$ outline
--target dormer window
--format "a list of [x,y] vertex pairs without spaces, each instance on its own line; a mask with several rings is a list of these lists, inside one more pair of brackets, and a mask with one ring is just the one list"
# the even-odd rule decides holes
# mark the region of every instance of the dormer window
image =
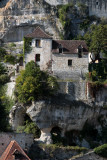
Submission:
[[97,0],[96,5],[98,5],[98,1]]
[[78,48],[78,58],[82,58],[82,55],[83,49],[82,45],[79,45]]
[[36,39],[35,43],[36,47],[39,47],[37,48],[41,47],[41,40],[40,39]]
[[63,48],[61,44],[59,44],[59,53],[62,53],[63,52]]

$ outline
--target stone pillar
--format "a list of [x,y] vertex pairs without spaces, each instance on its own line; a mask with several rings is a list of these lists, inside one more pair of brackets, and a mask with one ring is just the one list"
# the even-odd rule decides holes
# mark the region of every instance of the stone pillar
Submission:
[[41,129],[41,136],[39,140],[43,142],[43,143],[50,144],[52,143],[51,134],[52,133],[50,133],[52,128],[43,128],[45,129]]

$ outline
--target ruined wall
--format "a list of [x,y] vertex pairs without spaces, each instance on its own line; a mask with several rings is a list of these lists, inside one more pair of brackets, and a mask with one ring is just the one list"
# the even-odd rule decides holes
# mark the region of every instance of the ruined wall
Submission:
[[72,82],[68,81],[62,82],[58,82],[59,86],[59,90],[58,93],[62,93],[65,94],[66,99],[69,99],[70,101],[77,100],[82,100],[86,101],[87,99],[87,85],[85,80],[79,79],[77,80],[79,81],[70,81]]
[[23,149],[28,149],[28,151],[30,147],[33,143],[33,135],[32,134],[18,133],[20,134],[14,133],[0,133],[0,155],[2,155],[2,153],[3,153],[10,142],[12,140],[14,140],[18,142],[18,143],[22,148]]

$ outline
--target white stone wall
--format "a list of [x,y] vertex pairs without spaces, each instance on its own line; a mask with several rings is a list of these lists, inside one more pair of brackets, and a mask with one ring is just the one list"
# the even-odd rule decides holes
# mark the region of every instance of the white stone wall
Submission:
[[2,154],[3,153],[10,142],[12,140],[18,141],[17,142],[21,147],[23,149],[29,149],[30,147],[33,143],[33,135],[32,134],[20,133],[19,134],[15,133],[0,133],[0,157]]
[[47,64],[52,58],[51,54],[52,44],[52,40],[50,39],[41,39],[41,47],[39,48],[38,49],[35,45],[35,40],[37,39],[33,39],[32,42],[32,49],[30,53],[25,53],[25,63],[27,63],[31,61],[31,60],[35,61],[35,56],[36,54],[40,54],[40,62],[37,62],[38,65],[40,65],[40,69],[43,70],[47,69]]
[[[60,77],[59,73],[63,72],[61,73],[65,72],[69,74],[73,74],[74,78],[76,74],[77,76],[85,73],[88,72],[88,55],[83,55],[83,57],[82,58],[78,58],[78,54],[74,55],[76,54],[53,54],[52,57],[52,68],[53,72],[55,75],[59,75]],[[68,66],[68,60],[72,60],[72,66]],[[63,75],[62,76],[63,78]]]

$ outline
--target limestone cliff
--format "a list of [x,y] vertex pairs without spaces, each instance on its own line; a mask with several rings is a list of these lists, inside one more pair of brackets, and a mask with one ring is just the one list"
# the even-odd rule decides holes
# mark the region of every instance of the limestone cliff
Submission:
[[[12,42],[22,41],[22,40],[24,36],[25,35],[32,32],[37,25],[41,26],[44,29],[54,37],[54,39],[59,38],[59,33],[62,29],[61,30],[62,27],[57,16],[57,5],[68,4],[66,3],[72,2],[75,4],[79,2],[80,3],[86,4],[88,6],[87,10],[89,10],[89,15],[95,15],[99,17],[103,17],[107,18],[107,4],[106,0],[99,0],[96,2],[93,0],[71,0],[73,1],[65,0],[1,0],[0,3],[0,39],[1,39],[5,42]],[[78,24],[80,20],[75,20],[75,16],[73,15],[71,19],[75,22],[72,23],[73,27],[72,29],[74,33],[76,28],[77,31],[78,29]],[[74,16],[74,20],[73,18]]]
[[57,26],[58,22],[56,17],[55,14],[55,7],[49,5],[49,4],[42,0],[43,1],[35,0],[19,0],[10,0],[7,2],[6,0],[5,2],[1,1],[0,4],[0,38],[4,38],[2,39],[6,42],[11,41],[17,42],[15,41],[22,41],[24,36],[25,35],[33,31],[36,26],[39,25],[47,31],[56,38],[58,37],[58,31]]
[[[16,129],[18,125],[22,125],[23,125],[23,121],[24,113],[26,114],[27,113],[30,117],[37,125],[40,129],[41,131],[41,135],[40,140],[46,143],[51,143],[51,133],[50,135],[51,130],[55,127],[59,127],[61,130],[61,136],[64,137],[67,131],[81,131],[86,123],[87,122],[95,126],[96,130],[97,128],[100,133],[102,129],[101,123],[100,125],[99,120],[104,122],[103,126],[104,128],[107,124],[107,110],[103,108],[84,103],[85,102],[76,101],[72,101],[64,100],[64,98],[56,97],[58,98],[53,99],[50,101],[39,101],[34,103],[30,106],[23,107],[18,105],[11,110],[10,116],[12,121],[11,122],[11,123],[15,130]],[[87,146],[88,144],[87,145],[84,139],[82,146]]]

